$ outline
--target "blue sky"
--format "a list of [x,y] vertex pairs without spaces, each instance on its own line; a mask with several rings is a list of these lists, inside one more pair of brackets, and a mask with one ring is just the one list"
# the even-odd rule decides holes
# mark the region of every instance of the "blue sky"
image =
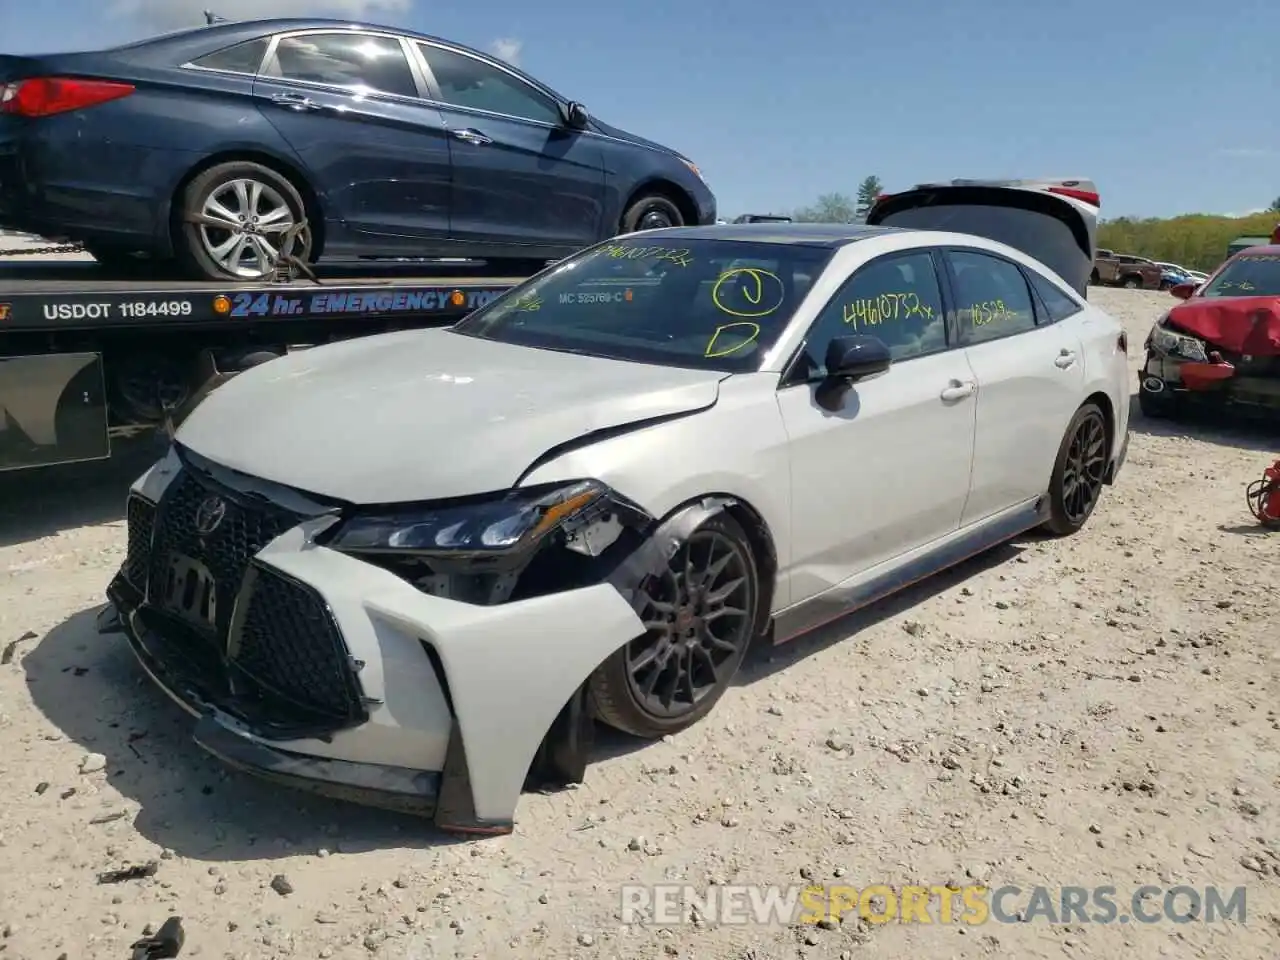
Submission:
[[414,29],[515,56],[523,67],[610,122],[675,147],[698,162],[717,193],[723,214],[790,211],[829,191],[853,194],[864,175],[876,174],[890,190],[922,181],[955,177],[1089,176],[1099,183],[1105,217],[1126,214],[1161,216],[1185,212],[1243,213],[1266,207],[1280,192],[1280,110],[1276,109],[1280,4],[1272,0],[1237,0],[1219,5],[1196,0],[1114,0],[1108,3],[1056,0],[900,0],[871,4],[815,0],[711,2],[691,0],[491,0],[463,3],[400,0],[0,0],[0,51],[26,52],[100,46],[178,24],[199,23],[203,6],[232,18],[254,14],[351,15]]

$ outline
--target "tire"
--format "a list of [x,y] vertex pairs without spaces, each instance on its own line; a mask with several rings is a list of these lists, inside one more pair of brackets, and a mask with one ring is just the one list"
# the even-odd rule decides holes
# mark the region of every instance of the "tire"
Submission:
[[[1049,488],[1050,516],[1043,526],[1052,534],[1062,536],[1074,534],[1083,527],[1091,515],[1100,497],[1109,461],[1110,449],[1106,416],[1095,403],[1086,403],[1077,410],[1066,430],[1054,465]],[[1082,482],[1072,483],[1078,476]]]
[[1124,289],[1140,289],[1143,285],[1141,278],[1136,276],[1131,275],[1123,278],[1122,285]]
[[1089,281],[1089,285],[1101,285],[1101,280],[1099,272],[1095,269],[1091,273]]
[[[197,175],[184,190],[177,213],[175,236],[180,258],[201,279],[221,281],[251,281],[270,276],[274,270],[267,250],[280,250],[284,229],[302,221],[306,215],[305,203],[297,187],[280,173],[260,164],[247,161],[232,161],[213,166]],[[243,250],[262,254],[252,260],[246,251],[239,263],[214,255],[219,246],[240,239],[247,241]],[[192,218],[208,214],[213,203],[238,218],[224,227],[193,222]],[[297,237],[292,253],[305,262],[311,260],[313,233],[308,228]],[[258,197],[256,215],[271,222],[255,224],[250,218],[240,224],[239,217],[252,218],[256,211],[244,201]],[[233,230],[257,226],[237,235]],[[258,240],[265,241],[266,247],[259,247]]]
[[677,205],[667,196],[660,194],[649,194],[640,197],[628,207],[622,218],[619,232],[623,234],[644,230],[684,226],[684,217]]
[[[750,541],[739,524],[723,513],[698,528],[672,557],[665,572],[645,579],[636,595],[637,613],[651,629],[607,658],[588,680],[588,700],[596,717],[612,727],[641,738],[655,739],[684,730],[706,716],[731,684],[757,631],[760,576]],[[687,585],[686,570],[690,563],[697,573],[722,566],[701,589],[703,602],[723,593],[721,610],[741,610],[705,621],[701,619],[698,594],[681,610],[678,593]],[[716,669],[710,677],[699,650],[716,661]],[[689,687],[678,688],[682,670],[692,679]],[[654,693],[646,696],[644,688],[651,679]],[[660,609],[667,604],[676,609]]]

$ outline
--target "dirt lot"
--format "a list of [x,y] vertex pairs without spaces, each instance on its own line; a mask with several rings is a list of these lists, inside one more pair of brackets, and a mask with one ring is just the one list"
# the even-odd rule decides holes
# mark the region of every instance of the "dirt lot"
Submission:
[[[1135,416],[1129,463],[1084,533],[1066,541],[1024,539],[843,623],[827,634],[758,658],[706,723],[668,742],[645,746],[609,741],[581,789],[523,799],[515,836],[455,844],[415,821],[310,798],[226,772],[189,744],[187,720],[143,680],[120,639],[96,636],[92,617],[124,552],[123,491],[146,458],[68,476],[7,477],[0,485],[0,648],[19,641],[0,671],[3,807],[0,817],[0,957],[29,960],[124,957],[145,926],[181,914],[189,935],[183,956],[384,958],[489,957],[743,958],[934,957],[1272,957],[1280,943],[1280,682],[1277,536],[1260,533],[1245,510],[1243,490],[1277,451],[1274,432],[1226,432],[1210,424],[1160,428]],[[1247,887],[1248,923],[868,925],[852,917],[834,926],[622,925],[622,883],[803,883],[820,883],[1116,886],[1122,907],[1137,886]],[[1136,348],[1167,295],[1098,290],[1095,300],[1125,319]],[[99,885],[98,872],[156,860],[152,878]]]

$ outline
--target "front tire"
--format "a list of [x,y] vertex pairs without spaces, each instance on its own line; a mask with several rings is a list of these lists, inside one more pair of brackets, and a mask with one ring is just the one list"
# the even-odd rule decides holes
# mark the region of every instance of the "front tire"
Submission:
[[677,205],[667,196],[660,194],[649,194],[639,198],[628,207],[621,220],[620,233],[626,234],[640,231],[683,226],[685,221],[683,215]]
[[1142,287],[1142,281],[1140,277],[1130,275],[1124,278],[1122,285],[1124,289],[1138,289]]
[[588,695],[595,715],[605,723],[633,736],[655,739],[684,730],[706,716],[730,686],[757,631],[760,578],[751,543],[739,523],[723,513],[699,527],[672,556],[665,571],[645,578],[636,593],[636,611],[648,630],[612,655],[588,679]]
[[306,218],[305,204],[299,190],[285,176],[263,165],[247,161],[233,161],[213,166],[197,175],[186,188],[181,199],[177,237],[180,256],[201,279],[221,281],[253,281],[271,277],[282,250],[307,263],[312,256],[312,231],[304,228],[286,252],[288,232]]
[[1110,454],[1106,418],[1100,407],[1093,403],[1086,403],[1076,413],[1067,428],[1056,459],[1050,482],[1050,516],[1043,526],[1058,537],[1074,534],[1084,526],[1098,503],[1104,483]]

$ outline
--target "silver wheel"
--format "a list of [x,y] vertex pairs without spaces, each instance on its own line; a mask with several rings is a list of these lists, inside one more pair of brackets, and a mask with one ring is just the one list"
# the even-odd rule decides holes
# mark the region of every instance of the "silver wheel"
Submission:
[[199,235],[205,254],[229,274],[246,279],[256,279],[270,274],[275,267],[288,234],[297,222],[294,212],[282,194],[272,186],[253,179],[234,179],[214,189],[203,202],[199,224]]

